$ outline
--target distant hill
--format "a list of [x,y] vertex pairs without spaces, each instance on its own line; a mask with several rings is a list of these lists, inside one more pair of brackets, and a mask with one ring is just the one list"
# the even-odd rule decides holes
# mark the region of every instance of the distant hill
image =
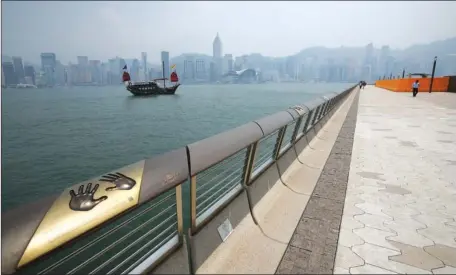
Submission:
[[406,59],[411,58],[419,60],[423,59],[424,60],[429,60],[436,56],[443,58],[445,56],[453,54],[456,54],[456,37],[447,39],[433,42],[428,44],[424,44],[414,45],[403,50],[397,52],[398,58],[402,59]]

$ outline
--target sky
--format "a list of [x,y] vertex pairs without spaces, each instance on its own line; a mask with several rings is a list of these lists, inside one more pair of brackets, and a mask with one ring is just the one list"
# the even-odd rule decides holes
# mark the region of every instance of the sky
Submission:
[[122,1],[108,2],[71,2],[67,1],[55,2],[2,2],[2,54],[20,56],[27,61],[39,63],[40,52],[54,52],[62,63],[75,62],[78,55],[87,55],[91,59],[105,60],[117,56],[128,58],[140,58],[141,52],[147,52],[150,62],[160,61],[160,51],[167,50],[172,57],[184,53],[202,53],[212,55],[212,42],[218,31],[223,44],[223,53],[230,53],[236,56],[252,53],[260,53],[267,56],[285,56],[294,54],[305,48],[316,46],[336,47],[345,46],[363,46],[372,42],[376,48],[387,44],[394,48],[405,48],[414,44],[428,43],[433,41],[456,37],[456,1],[433,2],[409,1],[404,2],[392,1],[349,2],[271,1],[266,2],[256,1],[222,1],[200,2],[189,1],[147,2]]

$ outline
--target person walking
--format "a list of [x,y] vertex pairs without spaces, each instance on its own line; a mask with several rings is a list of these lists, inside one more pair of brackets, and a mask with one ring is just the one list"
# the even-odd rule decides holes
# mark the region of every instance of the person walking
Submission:
[[419,80],[416,80],[412,85],[412,89],[413,97],[417,97],[416,96],[418,92],[419,86]]

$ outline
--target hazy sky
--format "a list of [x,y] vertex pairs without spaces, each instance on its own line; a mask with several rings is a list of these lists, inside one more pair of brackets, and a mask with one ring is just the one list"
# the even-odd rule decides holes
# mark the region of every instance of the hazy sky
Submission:
[[387,44],[395,48],[403,48],[416,43],[424,43],[456,36],[456,2],[381,2],[375,1],[365,2],[202,2],[45,2],[6,2],[2,1],[2,54],[18,55],[29,61],[38,62],[40,52],[55,52],[61,62],[76,61],[76,55],[88,55],[90,59],[108,59],[117,55],[127,58],[140,57],[140,52],[146,51],[151,62],[159,61],[161,50],[168,50],[172,56],[187,52],[196,52],[212,54],[212,41],[218,31],[223,43],[223,53],[238,55],[255,52],[270,56],[283,56],[293,54],[306,47],[317,46],[337,47],[342,46],[362,46],[373,41],[375,47]]

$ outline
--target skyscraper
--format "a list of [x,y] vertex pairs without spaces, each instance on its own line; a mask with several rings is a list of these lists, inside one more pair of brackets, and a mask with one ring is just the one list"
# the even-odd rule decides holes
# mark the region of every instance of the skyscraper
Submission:
[[25,83],[24,74],[24,70],[23,66],[22,59],[21,57],[12,57],[12,58],[14,69],[18,83]]
[[44,75],[41,79],[43,85],[52,86],[56,85],[55,84],[55,73],[56,61],[56,57],[55,53],[41,53],[41,68],[44,73]]
[[225,54],[223,60],[222,73],[224,74],[233,70],[233,58],[232,54]]
[[146,52],[142,52],[141,55],[142,66],[144,75],[144,81],[148,81],[149,80],[148,76],[147,59],[147,54]]
[[102,78],[101,61],[99,60],[89,60],[89,64],[91,77],[91,82],[94,83],[98,84],[102,84]]
[[41,66],[42,70],[45,70],[45,67],[55,68],[56,61],[56,57],[55,53],[41,53]]
[[206,70],[205,63],[203,59],[196,59],[196,78],[199,79],[206,79]]
[[30,78],[31,81],[32,82],[27,84],[31,84],[35,85],[36,84],[35,75],[35,70],[33,66],[31,65],[25,65],[24,68],[24,76],[28,78]]
[[138,59],[134,59],[131,66],[130,70],[131,80],[134,82],[136,82],[140,81],[140,78],[143,78],[139,76],[140,68],[140,63]]
[[378,72],[381,77],[382,77],[388,74],[389,68],[390,67],[388,63],[390,54],[390,50],[389,46],[385,45],[387,46],[382,46],[379,61],[379,70]]
[[161,57],[162,65],[164,62],[164,77],[167,78],[170,76],[170,71],[169,56],[169,52],[165,51],[162,51],[161,53]]
[[89,60],[87,56],[77,56],[78,65],[79,69],[79,82],[82,83],[87,83],[91,82],[91,73],[89,67]]
[[213,57],[216,58],[222,58],[222,43],[218,33],[217,34],[213,42]]
[[14,70],[14,66],[12,62],[3,62],[2,65],[2,70],[4,75],[5,81],[4,83],[1,83],[5,85],[5,86],[18,84],[16,75]]
[[213,42],[213,54],[214,70],[214,74],[215,80],[219,80],[220,77],[222,73],[222,62],[223,64],[222,55],[222,43],[218,33],[217,34]]

